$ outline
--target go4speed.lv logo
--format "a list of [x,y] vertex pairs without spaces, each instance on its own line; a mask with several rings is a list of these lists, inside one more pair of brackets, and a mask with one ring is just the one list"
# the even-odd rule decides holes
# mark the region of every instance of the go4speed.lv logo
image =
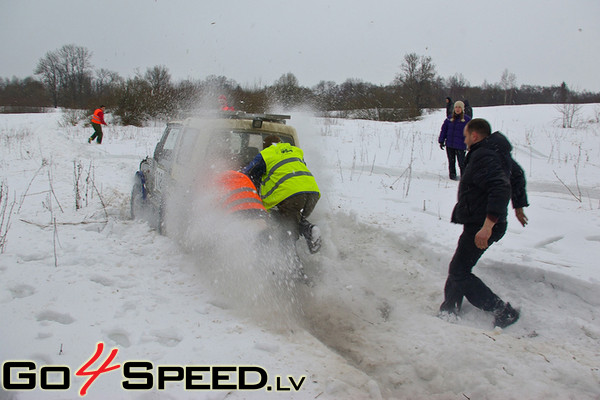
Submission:
[[[148,390],[155,389],[164,390],[167,382],[180,382],[185,390],[207,391],[212,390],[261,390],[282,392],[291,391],[299,391],[307,376],[296,378],[287,374],[287,383],[277,374],[274,384],[269,384],[269,376],[266,370],[259,366],[246,366],[224,365],[219,366],[199,365],[182,366],[178,365],[164,365],[155,367],[151,361],[127,361],[122,364],[113,364],[119,349],[113,348],[108,356],[96,370],[92,367],[100,358],[104,350],[104,343],[98,342],[94,355],[77,370],[74,376],[86,379],[79,391],[79,396],[85,396],[93,383],[103,374],[121,369],[123,379],[120,384],[124,390]],[[42,366],[38,372],[36,362],[26,360],[5,361],[2,365],[2,389],[11,391],[34,390],[39,386],[42,390],[57,391],[71,389],[71,372],[69,366],[51,365]]]

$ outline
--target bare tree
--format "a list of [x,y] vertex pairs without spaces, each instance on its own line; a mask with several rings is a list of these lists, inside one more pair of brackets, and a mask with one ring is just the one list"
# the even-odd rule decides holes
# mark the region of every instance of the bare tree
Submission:
[[575,104],[563,103],[565,104],[556,104],[555,109],[561,114],[562,126],[564,128],[573,128],[574,124],[577,122],[577,118],[579,114],[581,109],[581,105]]
[[355,110],[361,109],[364,110],[375,106],[375,102],[373,96],[372,84],[366,83],[364,81],[354,78],[356,79],[348,79],[339,86],[339,96],[344,99],[344,104],[346,109]]
[[415,112],[415,116],[421,114],[421,110],[431,103],[434,85],[436,78],[436,72],[435,67],[430,56],[420,56],[415,53],[405,54],[403,65],[401,65],[401,73],[396,76],[395,83],[401,86],[401,91],[403,94],[405,104]]
[[71,44],[54,51],[49,52],[39,61],[34,73],[42,76],[42,80],[45,84],[53,99],[56,108],[60,103],[70,106],[82,106],[85,96],[91,90],[91,75],[92,67],[90,62],[91,56],[91,52],[83,47]]
[[452,76],[447,79],[447,86],[450,90],[450,96],[457,99],[464,96],[464,91],[470,84],[464,76],[464,75],[460,73],[456,73],[456,74]]
[[235,81],[223,76],[209,75],[201,84],[201,93],[204,98],[212,100],[212,105],[216,107],[218,106],[217,99],[219,95],[227,95],[229,105],[233,104],[235,99],[231,99],[230,96],[238,85]]
[[148,84],[150,91],[146,99],[148,110],[152,115],[160,117],[166,117],[174,107],[173,100],[174,100],[173,89],[171,82],[171,76],[167,67],[161,65],[148,68],[144,76],[144,79]]
[[86,93],[88,93],[91,87],[92,67],[90,62],[91,56],[91,52],[85,48],[71,44],[63,46],[58,52],[61,61],[65,92],[67,104],[76,105],[81,105]]
[[93,82],[93,88],[97,96],[101,98],[108,96],[120,85],[124,83],[123,78],[116,72],[102,68],[96,71],[96,76]]
[[167,67],[161,65],[159,66],[155,66],[151,68],[148,68],[144,76],[146,80],[150,85],[152,91],[157,93],[164,92],[168,91],[171,87],[171,76],[169,72]]
[[516,76],[514,73],[510,73],[506,68],[502,74],[500,82],[500,86],[504,91],[504,105],[512,103],[512,93],[515,88],[516,90]]
[[41,79],[52,98],[53,106],[58,108],[60,84],[60,76],[61,76],[59,64],[59,58],[56,51],[50,51],[41,59],[40,59],[34,72],[37,75],[41,75]]
[[290,72],[282,75],[273,85],[268,91],[268,95],[270,102],[281,106],[287,109],[299,104],[301,101],[301,94],[302,90],[298,80],[294,74]]
[[128,78],[126,82],[121,86],[117,92],[118,102],[114,110],[114,114],[118,116],[122,124],[127,125],[142,126],[143,122],[151,116],[147,113],[151,110],[147,109],[146,100],[150,92],[149,83],[138,75],[132,78]]
[[312,89],[317,107],[322,110],[333,110],[339,107],[340,100],[339,91],[339,87],[335,82],[331,81],[320,81],[316,86],[312,88]]

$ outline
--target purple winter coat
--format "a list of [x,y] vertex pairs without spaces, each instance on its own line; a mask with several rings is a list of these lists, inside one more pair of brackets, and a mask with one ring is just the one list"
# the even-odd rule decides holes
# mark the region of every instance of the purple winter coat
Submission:
[[438,141],[439,143],[444,144],[449,148],[457,149],[462,150],[466,150],[466,145],[464,142],[464,137],[463,133],[465,125],[471,119],[468,115],[464,115],[464,122],[457,118],[453,121],[450,120],[453,118],[447,118],[443,123]]

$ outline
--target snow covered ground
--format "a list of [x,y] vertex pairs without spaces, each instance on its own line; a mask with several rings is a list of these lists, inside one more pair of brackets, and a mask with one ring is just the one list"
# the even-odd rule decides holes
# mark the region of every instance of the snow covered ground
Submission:
[[[524,229],[510,213],[508,234],[486,252],[474,271],[500,296],[521,309],[521,320],[504,330],[492,328],[492,317],[465,304],[460,320],[448,322],[436,317],[448,268],[461,228],[449,222],[458,184],[447,179],[446,154],[438,148],[437,139],[444,111],[435,111],[417,122],[389,123],[314,118],[305,114],[293,115],[291,122],[299,131],[307,162],[324,193],[311,219],[320,225],[324,236],[322,252],[311,256],[299,242],[299,254],[314,286],[284,284],[267,278],[263,266],[270,264],[234,234],[225,247],[184,249],[172,238],[159,235],[144,222],[129,219],[129,198],[134,174],[142,157],[151,154],[164,127],[107,127],[103,145],[86,143],[92,128],[62,126],[63,114],[0,115],[0,179],[3,189],[5,247],[0,255],[0,360],[14,385],[35,381],[35,390],[0,391],[0,399],[77,399],[89,378],[75,375],[103,343],[103,352],[86,371],[97,370],[115,348],[118,353],[105,367],[120,365],[117,370],[100,374],[86,389],[90,399],[541,399],[600,399],[600,142],[599,105],[583,105],[578,129],[559,128],[560,113],[551,105],[475,108],[475,116],[485,118],[513,142],[515,159],[526,169],[530,207],[525,210],[531,223]],[[187,390],[179,373],[188,372],[188,385],[212,385],[220,390]],[[122,380],[139,387],[153,378],[151,390],[125,390]],[[260,390],[234,390],[241,376]],[[67,375],[69,390],[40,390],[41,385],[59,386]],[[36,369],[8,368],[16,360],[32,362]],[[254,366],[247,372],[220,370],[219,366]],[[171,378],[159,390],[161,373]],[[206,366],[210,372],[191,371],[193,366]],[[8,230],[5,223],[13,204]]]

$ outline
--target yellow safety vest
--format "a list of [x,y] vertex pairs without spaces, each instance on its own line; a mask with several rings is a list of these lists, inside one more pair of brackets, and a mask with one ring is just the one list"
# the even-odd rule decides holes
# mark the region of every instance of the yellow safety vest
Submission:
[[305,164],[303,157],[303,151],[299,148],[286,143],[279,143],[270,146],[262,151],[261,153],[266,165],[266,172],[261,179],[261,198],[266,209],[268,210],[287,198],[298,193],[315,192],[321,195],[315,179]]

